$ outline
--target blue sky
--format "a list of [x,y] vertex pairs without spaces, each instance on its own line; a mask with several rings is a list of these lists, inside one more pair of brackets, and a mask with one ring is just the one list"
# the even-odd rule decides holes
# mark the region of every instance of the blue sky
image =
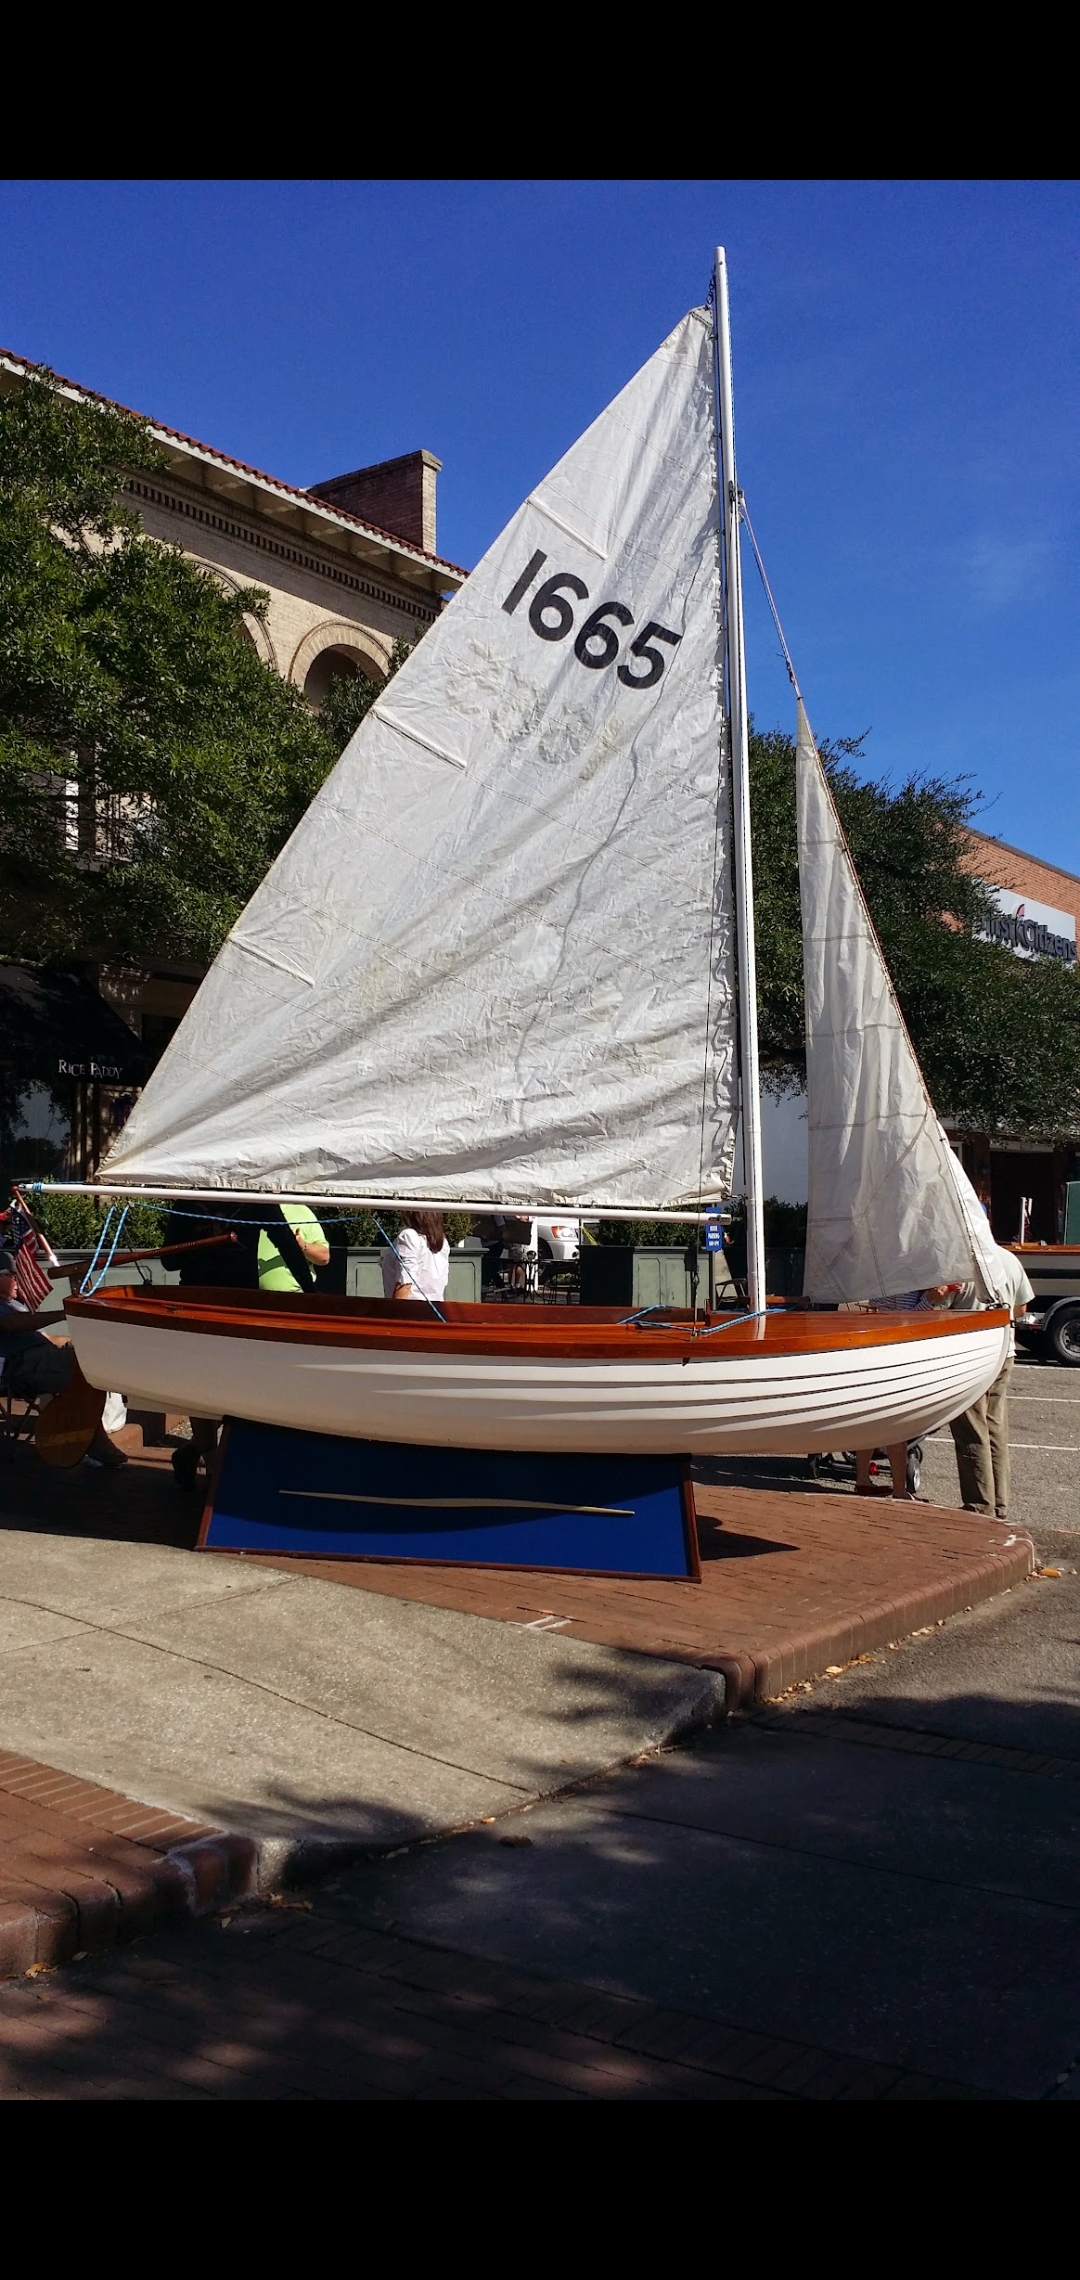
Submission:
[[[1080,188],[1074,183],[659,183],[17,183],[0,184],[0,342],[298,485],[424,444],[441,457],[439,551],[470,565],[532,486],[707,286],[714,242],[727,243],[731,273],[740,474],[818,735],[869,732],[865,766],[896,778],[913,769],[972,776],[987,795],[982,827],[1080,873],[1080,676],[1076,640],[1080,448]],[[747,583],[751,698],[760,725],[791,720],[786,681],[753,576]]]

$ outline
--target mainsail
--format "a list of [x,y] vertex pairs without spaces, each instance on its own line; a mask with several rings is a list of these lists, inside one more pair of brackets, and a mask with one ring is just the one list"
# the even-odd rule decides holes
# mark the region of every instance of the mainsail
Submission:
[[985,1217],[941,1129],[912,1048],[838,818],[801,699],[798,708],[797,771],[798,837],[806,1011],[809,1148],[809,1202],[804,1291],[809,1299],[831,1301],[881,1299],[948,1281],[977,1281],[989,1297],[994,1291],[993,1245]]
[[104,1166],[102,1180],[119,1185],[653,1210],[718,1200],[730,1192],[736,1095],[727,783],[721,759],[723,633],[711,312],[692,312],[529,497],[372,709],[232,932]]

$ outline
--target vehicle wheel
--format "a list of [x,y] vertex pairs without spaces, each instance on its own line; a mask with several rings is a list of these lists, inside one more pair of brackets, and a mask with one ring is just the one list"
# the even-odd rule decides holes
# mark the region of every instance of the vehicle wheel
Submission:
[[1080,1367],[1080,1308],[1070,1308],[1060,1312],[1053,1317],[1044,1335],[1047,1346],[1052,1357],[1060,1363]]
[[917,1495],[921,1487],[921,1471],[922,1451],[918,1445],[912,1445],[908,1451],[906,1465],[906,1485],[910,1494]]
[[542,1238],[537,1242],[538,1257],[541,1262],[552,1262],[553,1254],[550,1244]]

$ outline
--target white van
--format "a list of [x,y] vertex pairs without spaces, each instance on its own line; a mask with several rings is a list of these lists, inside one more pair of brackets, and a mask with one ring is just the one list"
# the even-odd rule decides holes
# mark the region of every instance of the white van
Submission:
[[580,1251],[582,1222],[580,1218],[558,1214],[548,1218],[508,1214],[478,1216],[474,1223],[475,1233],[483,1243],[492,1242],[505,1229],[504,1239],[508,1248],[512,1245],[520,1253],[532,1253],[541,1266],[551,1263],[562,1264],[576,1260]]
[[577,1259],[580,1252],[582,1220],[560,1217],[552,1219],[533,1219],[530,1223],[531,1234],[528,1248],[535,1250],[541,1262],[553,1261],[563,1263]]

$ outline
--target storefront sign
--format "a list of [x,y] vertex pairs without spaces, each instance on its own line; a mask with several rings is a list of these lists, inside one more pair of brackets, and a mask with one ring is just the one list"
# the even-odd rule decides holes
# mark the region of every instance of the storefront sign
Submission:
[[1076,962],[1076,920],[1071,914],[1052,908],[1004,888],[991,889],[998,908],[981,932],[986,939],[1010,948],[1017,954],[1026,957],[1051,956],[1069,965]]

